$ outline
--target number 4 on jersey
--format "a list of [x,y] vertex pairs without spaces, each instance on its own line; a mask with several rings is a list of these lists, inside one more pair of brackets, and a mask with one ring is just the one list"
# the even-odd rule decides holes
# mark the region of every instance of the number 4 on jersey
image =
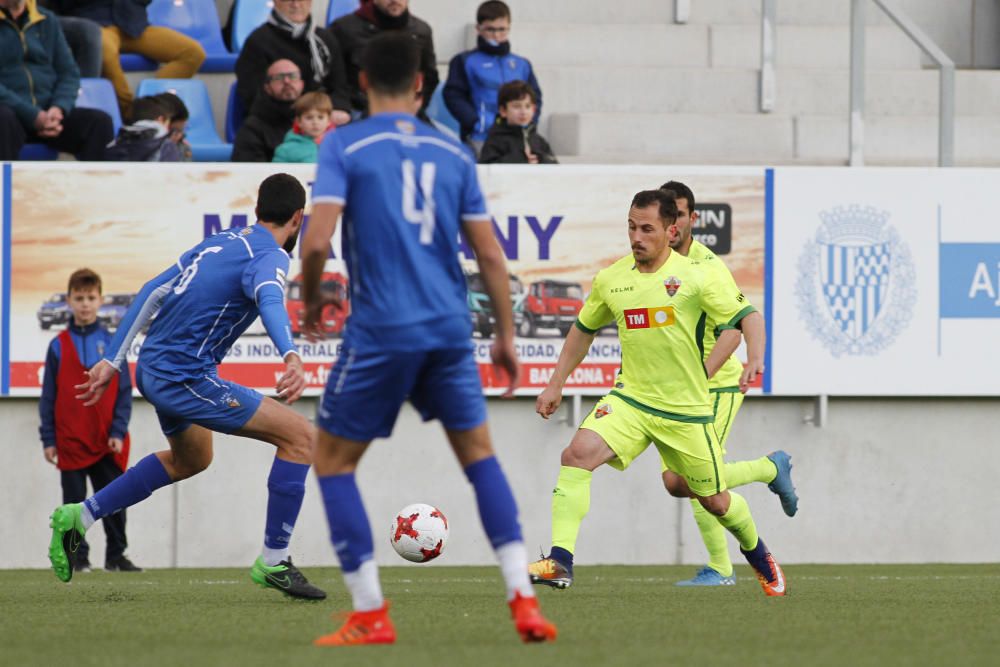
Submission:
[[435,212],[433,196],[433,191],[436,172],[436,165],[430,162],[421,164],[419,185],[421,197],[423,201],[423,208],[418,208],[417,201],[417,193],[416,170],[414,163],[410,160],[403,160],[402,165],[402,177],[403,181],[402,196],[402,207],[404,218],[410,223],[420,225],[420,235],[419,240],[421,244],[428,245],[432,244],[435,224]]

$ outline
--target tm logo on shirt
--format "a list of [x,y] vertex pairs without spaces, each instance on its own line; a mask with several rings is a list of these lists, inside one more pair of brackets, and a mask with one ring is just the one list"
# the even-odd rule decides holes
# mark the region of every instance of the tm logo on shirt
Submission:
[[629,330],[637,329],[658,328],[674,325],[675,321],[674,308],[671,306],[664,307],[648,308],[628,309],[624,311],[626,327]]

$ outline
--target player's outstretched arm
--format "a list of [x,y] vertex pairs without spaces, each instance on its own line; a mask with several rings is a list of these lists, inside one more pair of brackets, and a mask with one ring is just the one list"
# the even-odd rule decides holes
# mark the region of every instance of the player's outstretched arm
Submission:
[[322,312],[325,305],[320,288],[321,278],[329,252],[330,244],[343,208],[343,204],[327,203],[314,204],[308,227],[302,238],[302,260],[304,313],[303,320],[303,330],[310,343],[326,338],[322,323]]
[[290,405],[300,398],[306,387],[306,383],[304,369],[302,361],[297,352],[290,352],[285,357],[286,371],[279,380],[276,387],[279,397],[284,399]]
[[481,220],[466,221],[463,226],[466,237],[475,254],[487,295],[491,301],[496,323],[494,343],[491,349],[491,355],[494,365],[504,370],[510,379],[509,386],[503,397],[511,397],[518,383],[520,368],[514,345],[514,331],[510,287],[505,257],[495,237],[492,225],[488,218]]
[[563,387],[570,374],[584,359],[597,333],[586,333],[575,325],[569,331],[552,375],[546,387],[536,400],[536,412],[545,419],[549,418],[558,408],[561,403]]
[[747,363],[740,379],[740,388],[744,393],[756,379],[758,375],[764,372],[764,360],[766,341],[766,330],[763,317],[760,313],[755,311],[747,315],[741,320],[740,324],[747,347]]
[[738,347],[741,339],[740,331],[736,329],[726,329],[719,334],[717,338],[716,343],[708,357],[704,361],[707,376],[710,380],[732,355]]

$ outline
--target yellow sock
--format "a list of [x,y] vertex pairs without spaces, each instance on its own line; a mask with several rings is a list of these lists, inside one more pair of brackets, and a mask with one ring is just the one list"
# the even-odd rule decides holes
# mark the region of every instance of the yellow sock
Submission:
[[765,456],[755,460],[725,463],[724,467],[726,484],[729,489],[756,482],[771,483],[777,475],[777,468],[771,460]]
[[573,554],[581,523],[589,510],[592,472],[575,467],[561,466],[556,487],[553,492],[552,507],[552,546],[562,548]]
[[733,566],[729,554],[726,539],[726,531],[717,518],[702,507],[697,499],[689,499],[694,513],[694,517],[709,555],[708,566],[727,578],[733,574]]
[[733,491],[729,491],[731,501],[729,509],[726,514],[718,518],[718,522],[735,537],[744,551],[750,551],[756,547],[758,540],[758,533],[748,505],[744,498]]

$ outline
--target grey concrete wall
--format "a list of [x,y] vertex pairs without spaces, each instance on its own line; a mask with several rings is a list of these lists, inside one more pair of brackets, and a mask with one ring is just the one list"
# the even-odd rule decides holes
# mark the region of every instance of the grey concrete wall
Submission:
[[[1000,501],[995,481],[1000,459],[996,438],[998,399],[925,400],[839,399],[830,402],[828,425],[821,429],[802,422],[813,406],[808,398],[749,398],[738,420],[729,444],[730,459],[755,457],[781,447],[793,454],[794,476],[801,496],[800,513],[792,520],[783,516],[776,498],[762,484],[740,490],[751,504],[760,531],[782,563],[997,562],[1000,558],[1000,540],[992,510]],[[266,499],[265,481],[272,456],[268,446],[232,437],[218,437],[213,466],[199,477],[160,491],[128,513],[130,555],[146,567],[248,566],[259,551]],[[359,473],[380,563],[403,564],[388,545],[389,523],[397,511],[410,502],[426,502],[439,506],[451,520],[451,537],[441,565],[490,563],[493,558],[481,531],[471,491],[435,424],[425,424],[407,407],[391,439],[374,444]],[[650,450],[624,474],[606,468],[595,473],[590,514],[584,524],[578,546],[579,563],[702,563],[704,556],[688,506],[666,496],[659,484],[659,461]],[[44,461],[37,437],[36,401],[24,399],[0,400],[0,421],[5,429],[0,470],[0,537],[0,568],[46,567],[47,514],[61,501],[58,473]],[[535,417],[532,400],[490,401],[492,428],[501,459],[519,500],[528,548],[549,547],[550,495],[558,470],[559,453],[574,431],[567,424]],[[292,556],[305,565],[335,564],[315,480],[311,478],[293,544]],[[164,445],[151,408],[137,400],[133,425],[133,461]],[[90,532],[94,562],[102,564],[104,537],[99,526]],[[315,405],[310,401],[300,407],[310,415]],[[595,401],[584,399],[584,410]]]

